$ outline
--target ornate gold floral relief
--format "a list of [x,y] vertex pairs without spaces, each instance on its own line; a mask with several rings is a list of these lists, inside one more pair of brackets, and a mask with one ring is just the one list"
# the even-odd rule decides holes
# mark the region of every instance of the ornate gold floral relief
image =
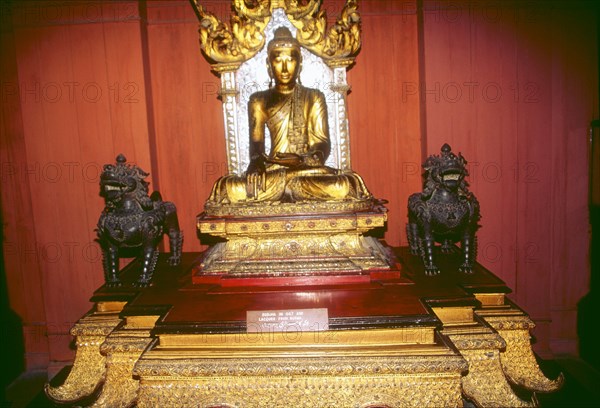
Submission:
[[471,334],[467,330],[453,329],[444,331],[448,337],[468,363],[469,369],[467,375],[462,377],[462,387],[464,395],[478,406],[487,407],[532,407],[534,403],[520,399],[513,391],[505,377],[500,360],[500,350],[506,346],[505,339],[481,326],[481,330],[473,329]]
[[285,0],[286,12],[292,23],[297,29],[297,38],[300,43],[309,50],[327,60],[332,59],[338,59],[350,57],[356,54],[361,46],[360,25],[361,20],[358,11],[358,5],[357,0],[348,0],[343,9],[341,15],[331,27],[327,30],[327,18],[324,10],[319,10],[319,0],[310,1],[305,7],[298,6],[297,0]]
[[320,0],[310,0],[302,6],[297,0],[256,0],[250,4],[245,0],[233,0],[233,11],[229,24],[224,23],[200,4],[201,0],[193,0],[192,4],[200,23],[199,31],[201,48],[209,59],[218,64],[228,64],[232,70],[231,63],[241,63],[253,57],[265,44],[265,28],[271,18],[271,11],[276,8],[283,8],[291,22],[297,29],[297,39],[307,49],[336,66],[335,60],[345,60],[355,55],[361,47],[360,28],[360,18],[357,0],[347,0],[340,16],[332,26],[327,29],[327,19],[325,11],[320,10]]
[[147,330],[122,330],[110,335],[101,347],[102,354],[106,355],[106,379],[101,393],[95,403],[91,407],[127,407],[132,405],[136,401],[139,381],[132,376],[133,367],[151,341],[150,332]]
[[138,362],[134,371],[141,379],[138,402],[138,407],[163,406],[194,406],[311,407],[353,407],[384,406],[445,407],[462,406],[460,376],[467,368],[464,358],[454,354],[433,356],[377,357],[361,357],[351,356],[327,358],[186,359],[184,355],[175,360],[162,357]]
[[503,370],[507,378],[513,383],[533,391],[542,392],[554,392],[561,388],[564,382],[564,377],[562,373],[554,380],[548,379],[543,373],[538,365],[532,350],[529,330],[535,327],[534,323],[528,316],[522,315],[520,316],[490,316],[484,317],[484,320],[498,332],[506,342],[506,350],[500,355]]
[[62,403],[71,403],[92,395],[101,385],[105,377],[105,358],[100,352],[100,347],[106,338],[121,321],[116,314],[98,315],[90,315],[83,318],[71,329],[71,335],[76,336],[76,344],[77,350],[72,369],[63,384],[56,387],[46,384],[45,391],[47,395],[51,400]]
[[459,377],[454,375],[435,375],[429,376],[407,375],[398,377],[386,376],[331,377],[273,378],[268,377],[238,378],[226,377],[210,383],[200,380],[180,381],[165,379],[142,382],[137,406],[141,408],[162,406],[195,407],[254,407],[258,408],[291,407],[305,407],[309,408],[332,407],[462,407]]
[[193,0],[193,5],[200,23],[199,31],[201,48],[209,59],[218,63],[240,63],[254,56],[265,44],[264,28],[270,19],[270,0],[258,0],[253,7],[249,7],[244,0],[233,0],[233,8],[235,12],[231,17],[230,24],[223,23],[212,13],[203,8],[199,0]]

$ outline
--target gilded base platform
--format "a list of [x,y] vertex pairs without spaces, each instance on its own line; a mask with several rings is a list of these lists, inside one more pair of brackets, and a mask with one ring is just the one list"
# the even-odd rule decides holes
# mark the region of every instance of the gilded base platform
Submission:
[[[185,253],[180,267],[169,267],[161,256],[153,287],[141,290],[100,288],[91,299],[97,305],[72,328],[78,349],[73,368],[63,385],[45,388],[48,395],[55,402],[111,407],[189,406],[200,407],[337,407],[462,406],[466,399],[477,406],[532,406],[537,403],[533,393],[557,391],[564,378],[549,379],[540,371],[530,347],[529,330],[533,324],[527,315],[504,296],[510,291],[499,279],[478,264],[472,276],[458,273],[459,258],[450,256],[441,266],[443,275],[431,278],[424,275],[419,258],[410,256],[407,247],[393,250],[400,263],[401,277],[349,284],[279,287],[203,285],[190,285],[194,267],[201,258],[200,254]],[[251,333],[246,331],[246,310],[306,309],[326,308],[330,327],[324,331],[270,331]],[[124,272],[124,282],[132,282],[140,265],[132,264]],[[515,387],[527,391],[515,394]]]
[[388,270],[393,266],[392,255],[379,241],[363,234],[373,229],[383,227],[387,219],[386,209],[381,205],[375,205],[370,202],[367,210],[327,213],[298,214],[291,211],[298,205],[282,204],[273,207],[288,207],[289,214],[256,214],[249,216],[217,217],[204,212],[197,217],[198,232],[225,240],[213,245],[204,255],[193,275],[193,282],[197,284],[215,283],[221,278],[282,277],[359,275],[372,271]]
[[432,355],[393,357],[356,356],[308,358],[237,358],[233,361],[218,362],[194,359],[187,356],[178,356],[187,360],[175,360],[166,364],[162,355],[153,360],[151,355],[136,364],[136,373],[143,379],[140,389],[138,406],[144,407],[169,406],[302,407],[431,406],[462,406],[460,378],[467,365],[460,356],[441,350],[428,350],[424,348],[414,353],[437,353]]

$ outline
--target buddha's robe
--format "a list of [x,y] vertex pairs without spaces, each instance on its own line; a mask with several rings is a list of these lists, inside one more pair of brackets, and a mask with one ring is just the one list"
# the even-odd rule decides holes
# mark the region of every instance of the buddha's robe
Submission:
[[[248,105],[251,143],[258,141],[263,150],[251,153],[266,156],[266,165],[265,183],[253,194],[248,191],[246,174],[241,176],[229,175],[220,178],[215,184],[211,193],[210,202],[228,204],[257,201],[296,202],[310,200],[318,200],[325,201],[351,199],[365,199],[371,196],[360,176],[350,171],[342,171],[324,165],[330,151],[330,143],[325,96],[318,90],[304,87],[297,84],[292,92],[283,95],[272,89],[261,91],[251,95]],[[277,153],[296,153],[304,159],[300,166],[290,167],[269,161],[277,161]],[[264,155],[264,125],[268,127],[271,139],[271,148],[268,156]]]

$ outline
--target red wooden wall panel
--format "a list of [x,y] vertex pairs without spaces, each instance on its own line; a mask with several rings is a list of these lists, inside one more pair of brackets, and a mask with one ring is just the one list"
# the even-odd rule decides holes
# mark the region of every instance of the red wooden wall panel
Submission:
[[589,45],[598,47],[594,40],[598,36],[594,27],[594,15],[586,9],[575,7],[559,8],[550,17],[555,26],[562,24],[570,28],[563,33],[552,32],[551,42],[555,45],[552,54],[552,87],[553,91],[552,114],[552,164],[553,183],[551,195],[554,199],[550,219],[554,221],[552,225],[550,255],[552,271],[550,279],[550,318],[552,323],[550,331],[551,351],[555,353],[570,353],[576,340],[573,333],[576,328],[577,304],[584,294],[589,283],[588,229],[588,210],[586,201],[588,192],[588,174],[587,142],[589,134],[588,122],[598,117],[598,102],[597,97],[598,81],[597,56],[589,52]]
[[[416,1],[373,0],[359,2],[363,21],[363,48],[347,77],[352,88],[348,101],[353,169],[362,175],[374,195],[389,200],[389,221],[385,237],[392,245],[405,244],[406,201],[409,194],[420,189],[420,166],[425,154],[437,153],[445,141],[470,160],[471,188],[480,199],[483,212],[479,260],[514,288],[513,298],[537,320],[538,352],[576,352],[575,304],[588,289],[585,137],[589,121],[598,110],[595,24],[584,3],[553,2],[549,10],[535,2],[449,2],[424,0],[419,11]],[[196,18],[188,1],[17,2],[13,4],[2,25],[2,135],[1,142],[4,249],[11,308],[24,320],[28,368],[71,361],[69,328],[90,306],[88,298],[103,278],[94,230],[103,203],[98,194],[98,170],[121,152],[150,173],[151,188],[158,188],[165,199],[175,202],[185,234],[184,251],[194,251],[202,248],[195,234],[195,215],[199,213],[214,181],[226,171],[221,103],[217,97],[219,82],[199,50]],[[222,19],[228,20],[229,0],[203,2]],[[341,12],[343,0],[326,0],[323,5],[332,21]]]
[[22,325],[22,333],[11,332],[7,330],[20,330],[20,327],[7,327],[5,333],[14,338],[23,337],[24,347],[27,351],[25,366],[35,369],[48,367],[48,344],[44,334],[46,330],[46,322],[40,263],[35,256],[35,227],[32,217],[32,206],[27,173],[23,166],[26,162],[26,150],[23,127],[14,41],[13,33],[3,33],[0,46],[3,62],[0,66],[2,82],[2,101],[0,115],[1,128],[0,147],[1,174],[0,185],[3,228],[3,246],[7,288],[10,306]]
[[[438,2],[425,2],[424,7],[424,31],[425,77],[420,85],[420,90],[425,100],[427,120],[427,154],[438,154],[443,143],[448,142],[456,153],[461,152],[469,162],[471,190],[476,193],[482,208],[482,227],[478,233],[480,261],[499,272],[503,271],[503,277],[512,288],[516,281],[513,252],[514,236],[516,232],[517,173],[515,157],[517,146],[516,123],[519,107],[507,91],[516,77],[516,61],[508,48],[515,42],[516,35],[498,31],[498,25],[483,24],[479,21],[473,22],[464,9],[445,8]],[[513,24],[507,21],[509,27]]]
[[188,1],[147,2],[149,62],[153,99],[154,125],[156,136],[156,151],[161,192],[164,198],[176,202],[179,220],[185,236],[184,250],[197,252],[201,247],[195,231],[195,218],[202,210],[204,202],[209,195],[214,181],[227,171],[222,105],[218,97],[220,79],[212,73],[210,65],[201,54],[198,39],[198,21]]
[[515,290],[511,296],[536,320],[539,353],[574,353],[577,347],[576,330],[576,302],[586,293],[589,276],[588,256],[587,181],[586,141],[588,125],[598,112],[595,17],[583,2],[521,3],[485,3],[424,1],[425,90],[427,122],[427,150],[434,154],[445,140],[471,160],[471,188],[482,204],[482,227],[479,233],[479,260],[505,280]]
[[363,3],[361,8],[363,45],[355,65],[349,72],[348,81],[352,88],[348,100],[352,169],[362,176],[373,195],[389,201],[388,227],[384,238],[392,245],[398,245],[402,242],[406,243],[405,227],[408,196],[421,188],[420,166],[421,160],[420,97],[402,98],[402,92],[407,83],[418,83],[419,79],[416,6],[407,7],[411,2],[378,1]]
[[[145,92],[137,2],[107,4],[76,2],[27,2],[13,5],[13,26],[17,73],[13,79],[18,88],[23,129],[24,155],[9,164],[28,176],[20,178],[31,197],[31,213],[24,215],[33,221],[35,233],[28,242],[23,243],[26,254],[4,254],[9,263],[37,261],[40,268],[40,277],[28,276],[24,278],[41,285],[44,310],[43,328],[35,334],[47,340],[50,361],[60,363],[72,358],[70,327],[90,307],[89,296],[102,282],[101,258],[95,239],[94,228],[103,205],[98,193],[98,177],[102,164],[113,161],[118,152],[126,153],[129,160],[150,168]],[[26,302],[33,293],[25,289],[13,294]],[[3,202],[3,208],[20,207],[21,202]],[[16,240],[7,231],[5,238],[8,242]],[[5,134],[2,139],[12,140],[16,135]],[[119,11],[127,11],[126,18],[121,18]],[[27,322],[32,318],[23,314],[22,319]]]

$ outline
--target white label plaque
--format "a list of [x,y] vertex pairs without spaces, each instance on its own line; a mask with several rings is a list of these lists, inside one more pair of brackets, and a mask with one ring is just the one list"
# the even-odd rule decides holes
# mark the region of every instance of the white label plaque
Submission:
[[299,309],[277,310],[253,311],[247,311],[247,333],[282,332],[308,332],[328,330],[328,310],[325,308],[316,308],[312,309]]

